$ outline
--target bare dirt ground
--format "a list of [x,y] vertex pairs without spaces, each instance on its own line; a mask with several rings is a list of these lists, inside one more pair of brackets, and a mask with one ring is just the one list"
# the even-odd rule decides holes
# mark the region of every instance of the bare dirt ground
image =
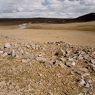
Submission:
[[69,30],[49,30],[41,29],[43,30],[39,29],[25,29],[23,30],[17,29],[13,30],[0,30],[0,34],[6,36],[17,39],[20,39],[28,41],[44,42],[52,41],[50,42],[57,41],[62,41],[72,44],[87,46],[95,47],[95,32],[93,31],[85,31]]
[[[19,27],[15,26],[0,26],[0,95],[95,95],[95,29],[94,24],[91,24],[95,22],[90,22],[90,24],[89,23],[70,24],[62,25],[45,25],[44,27],[40,26],[40,29],[35,29],[40,25],[38,24],[34,27],[30,25],[28,29],[19,29]],[[74,45],[65,44],[64,42],[69,43]],[[88,30],[84,30],[88,28],[89,28]],[[43,43],[45,42],[50,42],[48,43]],[[62,41],[63,42],[58,42],[58,41]],[[81,28],[77,28],[80,27],[81,25]],[[90,25],[90,28],[88,27]],[[62,27],[64,26],[65,28]],[[34,29],[29,29],[32,28]],[[83,46],[78,46],[81,45]],[[88,46],[90,47],[85,47]],[[89,48],[92,47],[94,48]]]
[[17,39],[23,39],[29,41],[34,41],[38,42],[59,41],[63,41],[71,44],[75,44],[79,45],[88,46],[95,47],[95,23],[94,21],[92,22],[78,23],[62,24],[30,24],[26,26],[28,27],[25,27],[29,29],[21,29],[20,30],[19,26],[14,26],[16,25],[11,26],[7,26],[1,25],[0,28],[0,35],[3,35],[11,37]]

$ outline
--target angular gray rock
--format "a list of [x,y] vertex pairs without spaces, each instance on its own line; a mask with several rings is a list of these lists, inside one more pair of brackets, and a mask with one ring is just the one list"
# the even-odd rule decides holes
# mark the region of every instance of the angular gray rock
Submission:
[[15,50],[12,50],[11,55],[12,57],[16,57],[16,53]]
[[79,86],[81,87],[85,86],[86,83],[84,79],[82,79],[78,81]]
[[67,60],[67,59],[63,57],[59,59],[61,60],[64,64],[65,64]]
[[91,59],[92,64],[95,64],[95,59]]
[[11,48],[11,44],[9,43],[5,43],[4,48]]
[[76,63],[73,58],[70,58],[66,61],[66,65],[70,67],[77,65],[76,64]]

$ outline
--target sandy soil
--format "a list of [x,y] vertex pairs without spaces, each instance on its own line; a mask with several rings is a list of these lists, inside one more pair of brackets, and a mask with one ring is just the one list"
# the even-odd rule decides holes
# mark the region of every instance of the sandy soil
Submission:
[[88,46],[95,47],[95,21],[92,22],[80,23],[61,24],[30,24],[28,25],[28,29],[19,29],[19,27],[14,25],[9,26],[5,26],[0,24],[0,35],[7,36],[12,38],[25,40],[28,41],[44,42],[52,41],[50,42],[55,41],[62,41],[72,44],[79,45]]
[[0,30],[0,35],[2,35],[17,39],[20,39],[28,41],[44,42],[53,41],[62,41],[72,44],[81,45],[86,46],[86,45],[88,46],[95,47],[95,32],[91,31],[79,31],[63,30],[52,30],[36,29],[26,29],[22,30],[16,29],[14,30],[11,29],[7,30]]

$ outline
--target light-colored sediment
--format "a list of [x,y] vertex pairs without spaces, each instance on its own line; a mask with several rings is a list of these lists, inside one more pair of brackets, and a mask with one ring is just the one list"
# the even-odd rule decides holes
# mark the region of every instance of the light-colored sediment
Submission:
[[53,41],[63,41],[71,44],[75,44],[79,45],[88,46],[95,47],[95,32],[93,31],[85,31],[69,30],[53,30],[37,29],[12,29],[14,30],[10,29],[8,30],[0,30],[0,35],[2,35],[17,39],[20,39],[28,41],[44,42]]
[[[95,47],[95,21],[91,22],[79,23],[61,24],[28,24],[30,25],[24,24],[28,26],[25,27],[29,29],[20,29],[19,25],[9,25],[5,26],[0,24],[1,25],[0,28],[0,35],[2,35],[17,39],[20,39],[28,41],[44,42],[52,41],[50,42],[55,41],[63,41],[71,44],[87,46]],[[23,24],[22,25],[23,27]]]
[[94,95],[95,93],[95,41],[95,32],[93,31],[68,30],[61,30],[51,29],[53,30],[47,29],[4,29],[0,30],[0,95]]

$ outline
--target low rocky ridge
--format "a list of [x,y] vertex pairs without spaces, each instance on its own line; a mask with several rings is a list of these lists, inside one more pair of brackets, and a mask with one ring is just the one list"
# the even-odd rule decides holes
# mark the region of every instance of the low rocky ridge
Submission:
[[0,44],[0,95],[95,95],[95,48],[86,47],[71,45],[61,41],[59,42],[58,42],[36,43],[32,42],[27,43],[15,41],[8,40],[4,41],[6,38],[2,39],[4,40],[1,39]]

